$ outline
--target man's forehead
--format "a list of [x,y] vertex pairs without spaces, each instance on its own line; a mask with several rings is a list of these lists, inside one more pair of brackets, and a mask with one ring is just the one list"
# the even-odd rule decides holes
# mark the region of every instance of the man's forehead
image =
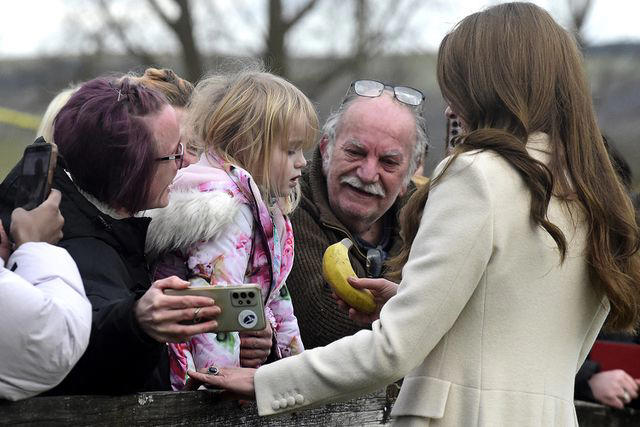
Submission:
[[415,143],[416,133],[416,126],[414,114],[405,106],[400,105],[387,95],[374,98],[359,97],[352,103],[344,114],[342,122],[338,131],[338,138],[344,137],[350,139],[354,134],[365,133],[371,135],[379,134],[379,139],[394,139],[405,144]]
[[392,94],[385,92],[381,96],[375,97],[369,97],[359,96],[351,102],[344,116],[351,115],[371,114],[403,112],[412,115],[408,107],[395,99]]
[[344,113],[342,121],[342,127],[347,127],[361,124],[371,126],[378,124],[386,128],[396,128],[399,132],[403,129],[415,129],[415,118],[409,108],[399,103],[387,95],[374,98],[359,97],[352,102]]
[[[370,147],[355,137],[351,137],[346,139],[344,143],[344,147],[351,147],[358,148],[364,150],[368,150]],[[397,148],[389,148],[385,149],[385,147],[380,147],[378,151],[379,156],[403,156],[404,154],[402,150]]]

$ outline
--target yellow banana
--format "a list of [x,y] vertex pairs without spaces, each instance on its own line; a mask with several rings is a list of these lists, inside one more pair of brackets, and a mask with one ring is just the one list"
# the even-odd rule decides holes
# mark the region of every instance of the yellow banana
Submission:
[[323,257],[323,276],[337,295],[350,306],[362,312],[371,313],[375,311],[377,306],[370,291],[355,289],[347,281],[347,277],[357,277],[353,269],[349,260],[348,253],[353,244],[350,239],[346,238],[328,247],[325,251]]

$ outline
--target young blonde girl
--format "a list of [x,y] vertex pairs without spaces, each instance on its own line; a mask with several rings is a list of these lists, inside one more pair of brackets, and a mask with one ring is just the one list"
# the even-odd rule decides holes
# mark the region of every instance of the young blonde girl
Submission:
[[[185,386],[187,369],[200,369],[212,366],[258,366],[268,361],[303,352],[297,321],[285,282],[293,263],[293,232],[287,215],[298,205],[299,193],[298,178],[306,162],[302,152],[314,145],[317,118],[313,105],[300,90],[282,78],[263,72],[245,71],[235,75],[208,77],[197,85],[187,112],[187,125],[204,152],[199,161],[179,171],[173,183],[170,206],[154,213],[147,243],[148,253],[161,257],[155,275],[159,277],[175,274],[184,277],[201,277],[211,286],[223,286],[245,283],[256,283],[261,287],[268,327],[259,333],[209,333],[196,336],[187,342],[169,345],[172,388],[179,390]],[[194,309],[194,321],[198,320]]]

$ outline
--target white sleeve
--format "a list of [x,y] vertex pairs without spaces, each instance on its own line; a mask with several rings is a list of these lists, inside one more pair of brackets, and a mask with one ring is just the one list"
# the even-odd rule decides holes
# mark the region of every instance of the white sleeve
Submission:
[[27,398],[50,389],[60,383],[79,359],[88,345],[91,327],[91,306],[86,296],[80,275],[72,258],[64,249],[44,243],[29,242],[22,245],[13,253],[0,273],[0,398],[12,400]]
[[396,295],[385,304],[377,321],[373,323],[372,330],[362,330],[352,336],[345,337],[325,347],[315,348],[261,367],[257,370],[254,381],[259,415],[265,415],[300,409],[308,405],[316,406],[337,400],[342,400],[373,391],[401,378],[421,363],[452,326],[474,292],[488,264],[492,250],[493,216],[490,190],[483,172],[468,156],[460,156],[451,166],[441,181],[431,190],[409,258],[403,270],[403,278]]

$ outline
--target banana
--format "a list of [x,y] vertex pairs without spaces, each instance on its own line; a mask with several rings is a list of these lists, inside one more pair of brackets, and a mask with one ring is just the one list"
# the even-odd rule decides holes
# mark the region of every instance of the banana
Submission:
[[355,289],[347,281],[347,277],[357,277],[349,261],[348,252],[353,245],[350,239],[346,238],[328,247],[325,251],[323,257],[323,276],[337,295],[350,306],[362,312],[371,313],[375,311],[377,306],[370,291]]

